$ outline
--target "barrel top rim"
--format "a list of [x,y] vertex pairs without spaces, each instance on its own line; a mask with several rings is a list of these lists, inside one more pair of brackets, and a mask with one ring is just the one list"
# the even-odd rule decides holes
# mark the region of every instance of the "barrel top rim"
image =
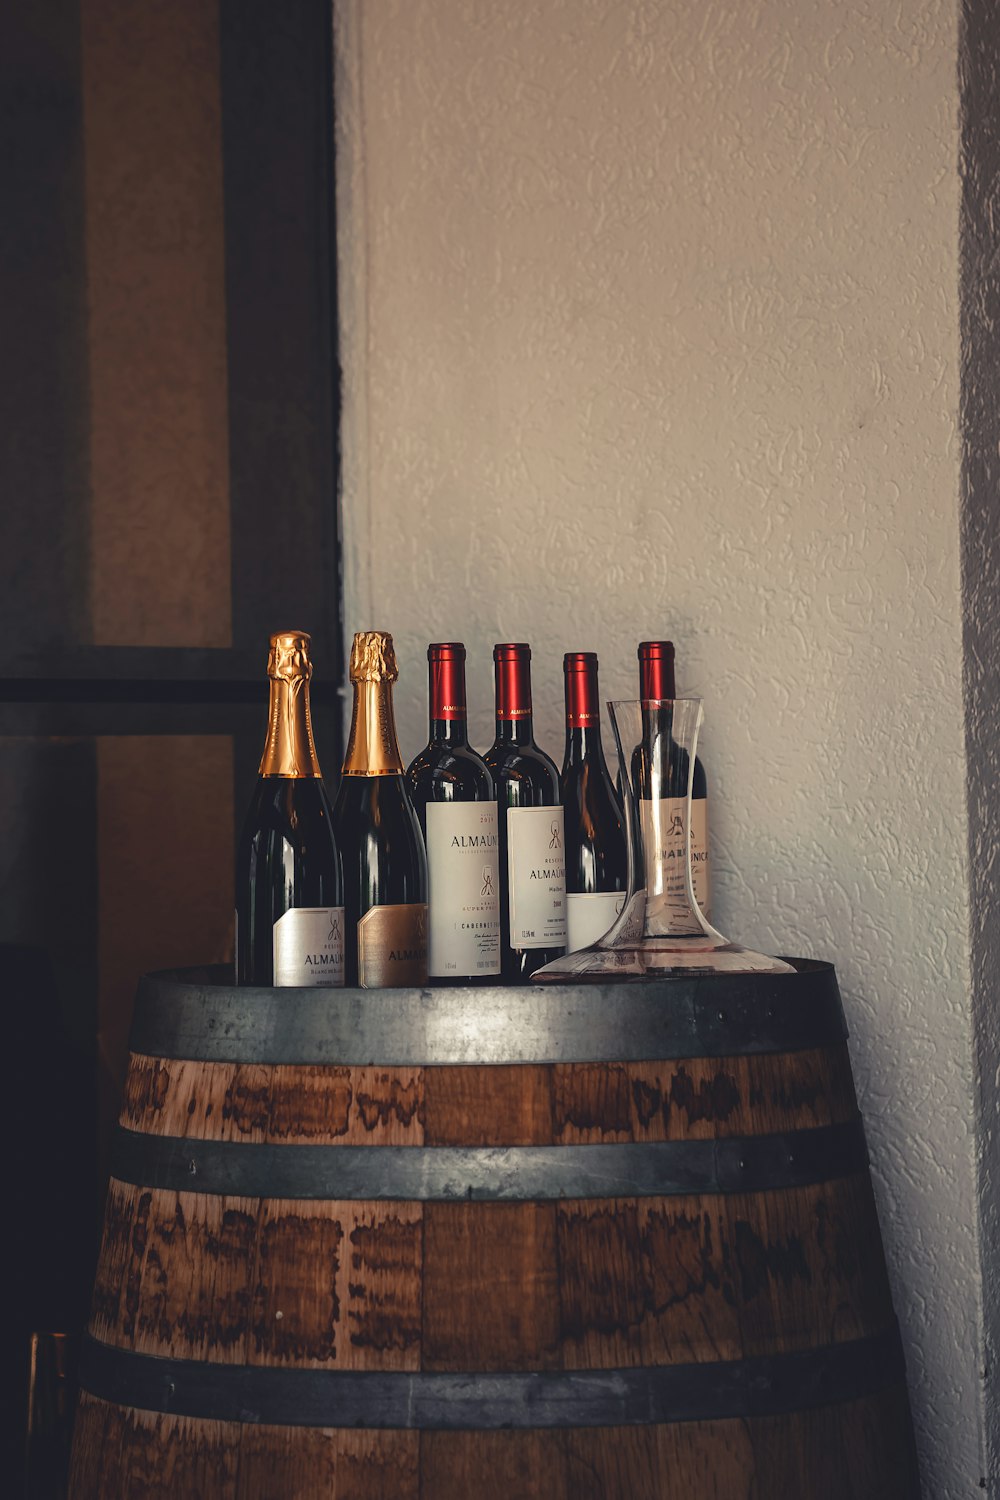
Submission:
[[800,959],[800,969],[790,974],[686,975],[657,982],[365,990],[323,987],[255,988],[226,984],[232,972],[224,966],[171,970],[145,977],[139,984],[130,1039],[133,1054],[252,1063],[428,1066],[465,1064],[608,1062],[800,1050],[843,1042],[847,1029],[833,965]]
[[[711,1003],[736,991],[774,986],[777,990],[797,987],[804,978],[835,977],[835,965],[828,960],[778,955],[795,967],[792,974],[731,973],[649,976],[627,976],[598,983],[558,983],[511,985],[455,985],[365,989],[359,987],[315,986],[291,986],[281,989],[282,999],[303,996],[339,999],[363,997],[366,1002],[389,995],[402,1002],[403,998],[480,997],[501,994],[507,999],[520,996],[536,1002],[541,995],[587,997],[609,989],[628,991],[634,995],[661,989],[693,990],[695,998]],[[265,986],[238,986],[225,979],[232,974],[231,964],[204,964],[150,971],[140,976],[139,985],[177,989],[227,991],[248,999],[255,996],[274,997],[277,989]]]

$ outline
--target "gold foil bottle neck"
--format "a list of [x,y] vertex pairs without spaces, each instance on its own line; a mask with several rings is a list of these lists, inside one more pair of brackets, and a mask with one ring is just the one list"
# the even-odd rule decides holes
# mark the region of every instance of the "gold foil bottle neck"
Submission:
[[260,776],[294,778],[319,778],[321,774],[312,731],[309,688],[312,671],[309,635],[299,630],[275,633],[270,638],[267,670],[270,683],[270,696],[267,738],[259,770]]
[[299,631],[288,631],[273,634],[270,638],[267,672],[270,679],[279,681],[310,680],[313,669],[310,656],[311,638],[307,633]]
[[391,633],[372,631],[368,632],[357,632],[354,636],[349,672],[351,683],[386,681],[392,683],[398,679],[398,671]]
[[355,633],[350,664],[350,676],[354,689],[352,724],[343,769],[344,776],[368,776],[401,775],[403,767],[398,747],[392,700],[392,684],[399,678],[391,634],[373,631]]

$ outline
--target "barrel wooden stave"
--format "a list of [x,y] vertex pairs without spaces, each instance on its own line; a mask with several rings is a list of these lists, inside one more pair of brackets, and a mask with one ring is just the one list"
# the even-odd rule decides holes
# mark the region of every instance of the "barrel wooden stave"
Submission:
[[348,1500],[521,1500],[538,1494],[548,1500],[603,1500],[620,1495],[683,1500],[839,1500],[860,1496],[881,1500],[913,1500],[915,1476],[899,1459],[898,1443],[909,1422],[905,1394],[896,1389],[862,1400],[780,1417],[556,1431],[445,1432],[383,1431],[255,1426],[238,1430],[224,1423],[118,1409],[86,1395],[81,1397],[71,1490],[74,1500],[106,1500],[110,1495],[145,1500]]
[[792,1054],[631,1063],[411,1068],[360,1068],[283,1065],[267,1070],[238,1064],[183,1061],[131,1055],[120,1120],[129,1130],[197,1139],[326,1144],[501,1145],[706,1139],[809,1128],[853,1119],[857,1109],[847,1049],[840,1047]]
[[111,1181],[104,1244],[99,1261],[90,1330],[102,1342],[152,1355],[240,1364],[274,1364],[306,1368],[419,1369],[422,1229],[419,1204],[354,1201],[338,1205],[335,1214],[325,1201],[231,1199],[145,1188]]
[[175,1500],[219,1500],[236,1495],[240,1464],[241,1434],[231,1423],[150,1413],[97,1400],[85,1391],[81,1394],[76,1415],[69,1492],[80,1500],[108,1500],[108,1496],[129,1500],[173,1496]]
[[[883,1326],[891,1308],[868,1174],[775,1194],[511,1203],[387,1203],[229,1198],[111,1185],[94,1305],[94,1336],[123,1347],[169,1356],[340,1368],[521,1369],[615,1367],[660,1360],[738,1358],[860,1337]],[[490,1146],[725,1138],[847,1122],[857,1112],[845,1047],[820,1052],[633,1064],[410,1069],[278,1067],[265,1082],[259,1068],[134,1058],[122,1113],[123,1125],[155,1135],[265,1143]],[[327,1115],[314,1102],[329,1095]]]
[[[115,1181],[111,1183],[91,1331],[102,1343],[146,1355],[292,1370],[475,1372],[626,1370],[791,1354],[874,1337],[894,1324],[868,1172],[854,1169],[821,1181],[760,1191],[474,1202],[217,1196]],[[723,1500],[744,1494],[774,1500],[908,1500],[917,1493],[905,1391],[898,1382],[863,1398],[767,1417],[495,1432],[289,1427],[135,1411],[85,1395],[74,1456],[73,1500],[159,1494],[157,1474],[173,1473],[172,1492],[218,1500],[391,1494],[398,1499],[512,1496],[669,1497],[663,1476],[683,1475],[678,1491]],[[578,1147],[737,1139],[850,1125],[858,1116],[847,1049],[834,1040],[788,1053],[480,1066],[209,1062],[135,1054],[131,1060],[120,1124],[139,1135],[256,1146],[371,1146],[373,1182],[378,1179],[378,1147]]]
[[131,1054],[119,1122],[133,1131],[199,1139],[263,1142],[394,1145],[422,1144],[422,1070],[323,1066],[277,1067],[158,1058]]
[[83,1393],[78,1409],[70,1493],[82,1500],[105,1500],[114,1495],[126,1500],[301,1500],[315,1496],[328,1500],[419,1500],[420,1435],[415,1432],[380,1432],[260,1425],[244,1426],[112,1406]]
[[614,1368],[651,1363],[743,1358],[860,1338],[885,1327],[889,1295],[878,1247],[876,1214],[866,1178],[853,1177],[785,1192],[783,1221],[750,1194],[714,1200],[681,1197],[514,1204],[343,1203],[233,1200],[113,1184],[90,1331],[105,1343],[165,1357],[355,1369],[489,1369]]

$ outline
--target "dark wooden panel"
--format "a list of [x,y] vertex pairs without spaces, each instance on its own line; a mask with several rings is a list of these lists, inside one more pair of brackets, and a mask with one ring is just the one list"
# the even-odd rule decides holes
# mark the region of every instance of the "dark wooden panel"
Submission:
[[103,1119],[110,1128],[115,1116],[118,1090],[125,1074],[136,974],[173,955],[213,952],[219,961],[232,960],[233,926],[233,827],[231,742],[227,735],[101,737],[97,742],[99,882],[98,954],[100,973],[98,1036],[100,1062],[114,1084]]
[[[269,629],[262,627],[253,649],[86,646],[55,647],[20,638],[9,642],[0,680],[0,699],[16,702],[72,700],[109,702],[121,698],[151,702],[218,701],[224,695],[228,702],[267,701],[266,672]],[[329,702],[339,686],[331,660],[321,660],[311,688],[313,699]]]
[[44,5],[6,5],[0,54],[0,287],[0,341],[4,365],[0,388],[0,495],[0,664],[10,652],[85,641],[89,628],[86,560],[88,552],[88,390],[84,232],[84,185],[78,0],[50,0]]
[[255,651],[267,631],[294,626],[312,632],[324,672],[340,677],[340,632],[337,602],[336,446],[337,387],[333,300],[335,269],[332,215],[332,11],[328,0],[294,0],[275,8],[272,0],[220,0],[230,404],[233,606],[234,646]]
[[5,1261],[16,1291],[0,1342],[0,1354],[14,1392],[0,1416],[0,1470],[13,1479],[23,1453],[28,1337],[32,1328],[78,1332],[84,1323],[99,1231],[100,1200],[96,1173],[94,1049],[97,986],[95,760],[92,743],[24,738],[0,740],[0,977],[8,1064],[3,1096],[8,1119],[30,1122],[9,1157],[12,1169],[10,1231]]
[[226,328],[218,22],[215,3],[135,4],[131,0],[85,0],[81,7],[89,378],[90,550],[80,563],[89,572],[92,640],[109,645],[224,647],[231,643]]
[[239,806],[245,806],[256,774],[266,721],[266,706],[202,702],[174,704],[143,701],[98,702],[82,701],[0,704],[0,736],[72,736],[76,737],[210,735],[226,735],[242,728],[257,747],[256,760],[250,742],[246,748],[251,770],[246,799]]
[[67,694],[73,685],[90,697],[89,688],[122,682],[146,685],[155,694],[175,685],[203,682],[217,684],[233,679],[248,683],[262,683],[267,659],[267,633],[263,631],[255,649],[240,651],[224,648],[145,647],[135,646],[50,645],[34,640],[17,639],[11,642],[3,663],[4,675],[0,680],[0,688],[6,696],[26,695],[35,681],[41,678],[45,684],[64,683]]
[[96,757],[94,743],[84,740],[44,739],[25,734],[0,740],[0,939],[37,948],[52,961],[62,1023],[70,1040],[84,1048],[92,1044],[96,1005],[96,926],[97,908]]
[[[127,108],[145,110],[140,70],[122,66],[120,50],[106,72],[82,65],[80,0],[47,0],[44,5],[6,7],[0,61],[0,337],[6,366],[0,386],[0,494],[0,733],[12,742],[0,749],[0,942],[51,955],[57,1001],[32,979],[14,992],[12,964],[2,965],[10,1008],[36,1028],[31,1040],[14,1047],[25,1104],[14,1115],[43,1121],[22,1153],[25,1171],[63,1212],[58,1233],[43,1214],[21,1216],[44,1240],[26,1254],[33,1273],[63,1295],[76,1286],[75,1256],[92,1248],[75,1199],[53,1168],[52,1148],[60,1131],[59,1172],[96,1150],[97,894],[94,739],[115,736],[231,735],[233,803],[237,830],[256,775],[265,730],[267,634],[292,622],[312,629],[319,668],[312,699],[321,760],[333,790],[342,758],[336,490],[337,382],[333,332],[331,16],[328,2],[235,0],[182,7],[206,37],[219,25],[220,65],[213,46],[185,49],[183,25],[147,63],[189,70],[176,96],[224,113],[224,184],[203,207],[225,226],[225,278],[210,271],[196,245],[189,260],[193,283],[212,288],[206,317],[221,328],[223,284],[232,380],[214,379],[203,437],[213,453],[229,448],[233,458],[231,507],[219,466],[214,490],[234,533],[230,576],[216,592],[237,598],[234,649],[141,649],[123,632],[121,646],[95,647],[94,620],[109,591],[92,598],[95,395],[92,374],[116,369],[88,316],[88,268],[98,292],[139,272],[143,249],[104,221],[125,270],[104,253],[87,263],[87,210],[123,214],[133,227],[155,192],[147,175],[137,191],[109,204],[109,174],[85,172],[85,149],[103,128],[105,144],[128,146]],[[118,1460],[123,1423],[111,1420],[97,1493],[118,1484],[194,1495],[235,1459],[230,1446],[209,1434],[203,1456],[172,1454],[162,1474]],[[103,423],[103,492],[120,485],[135,532],[157,534],[151,485],[164,476],[142,442],[130,448],[144,457],[128,475],[116,460],[113,422]],[[0,1427],[2,1470],[16,1487],[23,1417]],[[120,2],[97,2],[84,14],[90,26],[144,25]],[[225,627],[205,637],[160,629],[153,601],[135,639],[226,640]],[[18,1312],[51,1325],[63,1317],[51,1303],[43,1316],[20,1269]],[[185,357],[184,322],[156,312],[152,329]],[[206,901],[229,881],[227,859],[203,873]],[[97,1200],[97,1173],[85,1166],[76,1171],[73,1187]],[[23,1369],[19,1326],[4,1351],[6,1369]],[[199,572],[210,599],[222,549]],[[109,845],[103,853],[105,877],[123,854]],[[153,1424],[129,1420],[137,1446]],[[105,382],[100,410],[117,416]],[[175,567],[174,604],[187,586]],[[169,395],[153,371],[152,395]],[[106,788],[117,802],[128,783]],[[167,213],[169,194],[151,205]]]

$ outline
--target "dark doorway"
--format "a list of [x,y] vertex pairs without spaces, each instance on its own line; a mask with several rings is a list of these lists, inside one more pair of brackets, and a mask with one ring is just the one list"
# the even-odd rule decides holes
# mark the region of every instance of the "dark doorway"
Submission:
[[[231,944],[233,844],[256,772],[263,732],[267,633],[292,626],[312,632],[317,673],[313,696],[320,761],[332,781],[341,756],[338,686],[342,676],[337,495],[339,382],[336,352],[331,0],[181,0],[151,7],[122,0],[55,0],[10,13],[0,54],[0,288],[5,352],[0,400],[0,896],[3,988],[12,1034],[13,1113],[21,1128],[15,1283],[21,1292],[3,1361],[16,1391],[25,1389],[28,1332],[83,1325],[100,1217],[103,1143],[116,1113],[135,981],[144,969],[226,958]],[[4,1418],[2,1472],[18,1472],[25,1409],[15,1403]]]

